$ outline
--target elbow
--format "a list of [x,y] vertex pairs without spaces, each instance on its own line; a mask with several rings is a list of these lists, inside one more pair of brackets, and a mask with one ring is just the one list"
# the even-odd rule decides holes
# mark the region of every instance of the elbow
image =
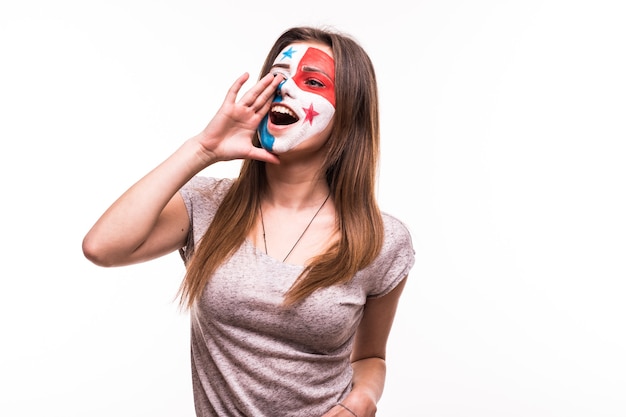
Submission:
[[117,265],[117,264],[112,257],[110,251],[102,243],[88,235],[82,240],[82,250],[84,257],[94,264],[98,266],[105,267],[112,267]]

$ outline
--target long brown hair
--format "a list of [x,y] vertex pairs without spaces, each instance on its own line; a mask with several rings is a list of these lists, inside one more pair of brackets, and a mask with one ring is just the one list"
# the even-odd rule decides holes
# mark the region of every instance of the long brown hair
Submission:
[[[381,250],[383,238],[383,224],[375,193],[379,154],[379,118],[377,85],[374,69],[369,57],[359,44],[349,36],[332,30],[309,27],[295,27],[286,31],[278,38],[267,56],[260,75],[267,74],[279,53],[288,45],[295,42],[320,42],[332,48],[335,64],[335,91],[336,101],[333,127],[326,145],[328,150],[324,166],[324,173],[335,203],[339,238],[326,252],[310,260],[302,273],[285,295],[285,305],[298,302],[317,290],[350,280],[356,272],[371,263]],[[190,307],[200,296],[209,279],[220,265],[238,249],[255,223],[261,200],[266,190],[265,163],[257,160],[244,160],[239,175],[225,196],[210,226],[198,245],[187,265],[187,271],[180,290],[181,304]],[[254,141],[258,147],[258,136]]]

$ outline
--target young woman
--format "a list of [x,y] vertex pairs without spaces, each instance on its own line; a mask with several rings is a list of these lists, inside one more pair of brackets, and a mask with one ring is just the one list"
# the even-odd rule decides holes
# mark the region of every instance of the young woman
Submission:
[[[398,219],[379,211],[374,192],[379,152],[379,126],[376,77],[369,57],[353,38],[337,32],[299,26],[283,33],[270,50],[259,81],[238,99],[239,92],[249,75],[243,74],[229,90],[220,109],[202,132],[183,143],[172,155],[136,183],[111,205],[83,239],[84,256],[100,266],[125,265],[145,261],[179,250],[188,270],[180,290],[181,302],[190,309],[192,373],[197,416],[276,416],[373,417],[384,387],[386,345],[396,308],[415,255],[408,230]],[[199,176],[199,172],[216,162],[243,158],[240,175],[234,179]]]

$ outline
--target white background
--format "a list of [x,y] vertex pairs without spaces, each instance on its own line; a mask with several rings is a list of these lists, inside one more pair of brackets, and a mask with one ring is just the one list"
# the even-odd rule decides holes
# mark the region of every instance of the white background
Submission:
[[[385,417],[626,416],[626,267],[625,263],[626,17],[620,1],[496,0],[263,2],[259,1],[34,1],[3,1],[0,7],[0,231],[2,238],[0,273],[0,416],[192,417],[187,314],[179,312],[174,297],[184,270],[176,253],[146,264],[114,269],[97,268],[81,256],[81,237],[112,200],[208,122],[235,77],[248,70],[255,79],[272,42],[284,29],[299,24],[330,25],[354,35],[371,55],[379,78],[383,141],[379,195],[382,208],[405,221],[412,231],[417,257],[388,346],[388,384],[377,415]],[[212,175],[236,175],[237,162],[210,168]]]

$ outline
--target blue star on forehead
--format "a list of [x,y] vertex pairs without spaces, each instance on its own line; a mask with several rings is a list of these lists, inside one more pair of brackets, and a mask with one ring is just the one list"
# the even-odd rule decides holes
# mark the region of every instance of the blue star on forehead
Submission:
[[294,47],[289,47],[289,49],[288,50],[283,52],[283,56],[281,59],[281,60],[287,58],[293,58],[293,54],[297,51],[292,48]]

